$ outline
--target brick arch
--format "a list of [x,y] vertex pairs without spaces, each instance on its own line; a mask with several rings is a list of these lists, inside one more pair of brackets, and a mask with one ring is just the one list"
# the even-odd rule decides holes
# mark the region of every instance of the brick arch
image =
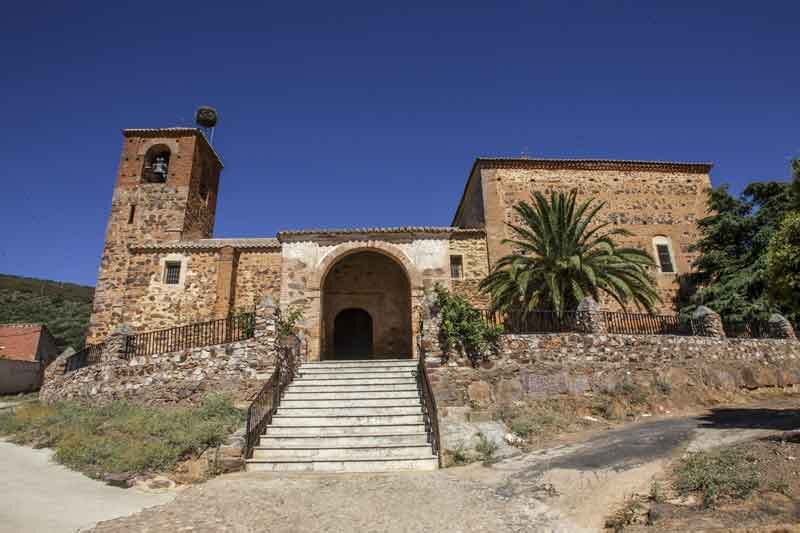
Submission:
[[422,275],[407,255],[397,246],[381,241],[360,241],[343,243],[335,247],[324,256],[309,280],[309,286],[311,290],[320,290],[323,282],[330,269],[340,260],[352,254],[363,252],[377,252],[394,260],[402,266],[409,280],[410,287],[412,292],[423,289]]

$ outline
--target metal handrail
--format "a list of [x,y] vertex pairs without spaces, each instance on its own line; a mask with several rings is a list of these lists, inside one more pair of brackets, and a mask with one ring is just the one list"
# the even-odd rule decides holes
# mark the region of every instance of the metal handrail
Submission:
[[103,349],[104,349],[104,343],[93,345],[86,345],[83,349],[68,357],[65,362],[64,371],[65,374],[100,362]]
[[[245,458],[252,459],[253,449],[258,443],[267,426],[271,423],[272,419],[278,408],[285,389],[294,380],[300,357],[300,341],[295,335],[281,340],[277,351],[278,357],[275,368],[271,376],[253,399],[247,411],[246,441]],[[288,339],[292,344],[287,343]]]
[[424,425],[425,423],[427,441],[431,446],[433,454],[437,456],[438,466],[442,468],[442,461],[441,444],[438,420],[438,412],[434,395],[427,372],[426,361],[425,355],[420,348],[417,370],[415,371],[418,390],[422,406]]

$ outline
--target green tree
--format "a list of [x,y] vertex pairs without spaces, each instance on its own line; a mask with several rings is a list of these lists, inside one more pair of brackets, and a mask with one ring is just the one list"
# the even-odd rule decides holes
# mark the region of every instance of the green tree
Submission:
[[783,182],[755,182],[747,186],[739,198],[731,196],[726,185],[713,189],[709,197],[709,215],[697,222],[703,237],[690,249],[701,253],[694,264],[695,270],[685,278],[694,289],[688,305],[683,308],[682,312],[690,312],[698,305],[706,305],[727,318],[735,320],[749,320],[761,318],[776,310],[776,305],[769,299],[767,276],[767,248],[782,221],[795,201],[790,184]]
[[481,283],[481,289],[491,295],[494,309],[524,315],[538,309],[552,310],[560,315],[575,308],[580,301],[589,295],[599,301],[601,292],[607,294],[624,308],[632,303],[651,312],[659,298],[648,270],[655,264],[646,252],[638,248],[618,246],[615,239],[632,235],[622,228],[609,228],[610,223],[598,223],[595,218],[605,204],[589,199],[577,204],[576,191],[553,193],[549,199],[539,192],[532,193],[532,203],[520,202],[513,207],[521,222],[517,224],[508,223],[514,237],[503,241],[512,245],[514,252],[500,259],[491,272]]
[[796,210],[800,210],[800,158],[795,158],[792,163],[793,183],[792,181],[793,207]]
[[797,324],[800,319],[800,211],[796,211],[786,216],[768,246],[766,263],[769,295],[772,300],[789,320]]

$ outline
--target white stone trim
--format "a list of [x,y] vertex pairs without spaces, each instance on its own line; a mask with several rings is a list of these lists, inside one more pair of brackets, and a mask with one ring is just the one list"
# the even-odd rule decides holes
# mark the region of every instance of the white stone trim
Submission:
[[[678,275],[678,265],[676,260],[672,243],[670,238],[664,235],[657,235],[652,238],[652,246],[657,270],[659,274],[668,275]],[[671,264],[672,262],[673,272],[663,272],[661,268],[657,245],[666,245],[669,252]]]
[[[190,259],[187,255],[175,253],[170,253],[160,258],[159,263],[159,270],[158,277],[156,281],[158,285],[168,289],[182,290],[185,285],[188,269]],[[166,263],[180,263],[180,269],[179,282],[176,284],[168,284],[165,279],[166,273]]]

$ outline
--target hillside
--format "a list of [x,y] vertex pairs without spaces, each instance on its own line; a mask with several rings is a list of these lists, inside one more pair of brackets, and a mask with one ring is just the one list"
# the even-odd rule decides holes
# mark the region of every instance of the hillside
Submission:
[[56,339],[60,349],[71,346],[77,349],[83,346],[85,333],[90,315],[94,288],[87,286],[0,274],[0,323],[34,322],[46,324],[50,332]]

